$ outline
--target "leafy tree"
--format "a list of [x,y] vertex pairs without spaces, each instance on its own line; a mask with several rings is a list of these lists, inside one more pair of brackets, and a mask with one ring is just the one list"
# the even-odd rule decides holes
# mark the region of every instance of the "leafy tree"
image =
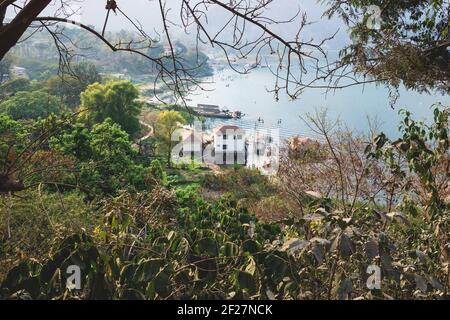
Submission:
[[5,114],[0,114],[0,160],[1,158],[0,167],[0,192],[15,190],[20,190],[23,186],[21,182],[10,179],[5,173],[8,165],[15,160],[16,146],[17,141],[22,141],[23,126],[18,122],[13,120],[12,118]]
[[[434,122],[430,125],[413,119],[410,111],[400,110],[404,117],[399,128],[403,136],[395,141],[391,141],[382,133],[375,138],[372,144],[367,147],[366,151],[370,157],[384,160],[393,175],[403,182],[404,186],[401,191],[403,195],[401,209],[416,216],[418,212],[423,212],[425,217],[425,223],[421,228],[429,230],[421,237],[426,237],[431,244],[429,249],[430,253],[435,261],[441,261],[443,265],[448,265],[449,260],[448,249],[448,238],[450,206],[449,197],[450,160],[449,119],[449,108],[438,104],[434,106]],[[404,159],[405,166],[400,165],[399,159]]]
[[62,78],[55,76],[45,82],[45,90],[51,94],[59,98],[61,102],[72,108],[78,107],[80,102],[80,95],[86,88],[76,78],[70,77],[66,77]]
[[151,179],[150,183],[154,184],[154,182],[159,183],[163,185],[167,185],[167,174],[164,169],[160,161],[156,159],[150,163],[150,164],[148,172],[147,179]]
[[10,141],[11,143],[14,138],[14,140],[18,138],[17,134],[20,130],[22,126],[19,122],[14,120],[9,116],[5,114],[0,114],[0,159],[6,159],[8,150],[10,145]]
[[93,157],[93,151],[91,147],[91,143],[92,135],[90,131],[86,127],[81,124],[75,124],[69,131],[65,133],[60,137],[51,139],[53,146],[62,151],[66,154],[74,156],[77,160],[82,161],[87,161]]
[[44,118],[53,113],[58,113],[63,110],[63,108],[58,98],[42,91],[37,91],[29,92],[19,91],[12,97],[7,100],[0,103],[0,112],[3,112],[9,115],[15,120],[24,119],[33,119]]
[[175,105],[170,105],[165,108],[168,110],[173,110],[179,112],[183,118],[184,118],[186,123],[190,124],[194,124],[195,121],[200,119],[201,121],[201,117],[196,116],[194,112],[191,110],[182,105],[174,104]]
[[94,124],[103,122],[106,118],[111,118],[114,122],[119,124],[128,134],[133,135],[137,133],[140,127],[138,117],[142,104],[134,100],[138,99],[139,93],[135,86],[130,81],[116,81],[104,84],[96,83],[89,85],[87,89],[81,95],[81,120],[89,126],[93,126]]
[[11,96],[20,91],[29,91],[31,87],[31,85],[30,81],[26,78],[21,77],[19,78],[13,79],[0,84],[0,100],[3,100]]
[[185,123],[185,120],[182,116],[178,111],[170,110],[165,110],[159,113],[156,128],[155,135],[159,141],[159,147],[162,153],[166,155],[167,162],[170,167],[171,163],[171,157],[172,149],[175,144],[175,142],[171,139],[176,130],[180,128],[180,125]]
[[[394,1],[364,0],[349,1],[339,0],[329,0],[330,7],[327,13],[331,15],[340,15],[350,28],[354,41],[341,52],[341,61],[343,65],[352,64],[357,72],[370,75],[379,80],[384,81],[397,87],[401,82],[407,87],[422,91],[429,89],[437,89],[443,92],[450,92],[450,54],[448,49],[450,45],[449,4],[447,0]],[[379,19],[375,16],[379,13],[367,9],[374,5],[378,6],[380,15]],[[376,21],[380,23],[379,29],[375,28]]]
[[82,62],[72,67],[72,70],[73,76],[79,80],[84,86],[98,82],[101,82],[102,79],[98,71],[96,65],[90,62]]
[[103,122],[94,125],[91,131],[87,128],[80,124],[77,124],[59,137],[54,137],[51,141],[52,148],[61,151],[65,154],[75,157],[77,161],[78,173],[73,175],[71,183],[78,185],[97,193],[113,193],[123,187],[132,186],[139,188],[143,187],[144,173],[144,169],[140,166],[134,164],[133,159],[135,153],[128,135],[119,125],[108,118]]
[[68,75],[61,77],[55,76],[46,81],[45,84],[46,90],[51,94],[60,97],[63,102],[68,106],[72,108],[78,107],[80,103],[80,96],[82,92],[86,90],[89,85],[97,82],[101,82],[101,78],[94,64],[88,63],[81,63],[74,66],[72,70],[72,75]]
[[[417,174],[420,186],[424,189],[423,193],[424,197],[423,201],[426,213],[429,219],[435,219],[448,209],[444,198],[449,176],[449,152],[450,148],[449,137],[449,107],[445,108],[439,104],[434,107],[434,121],[432,125],[428,125],[422,122],[412,119],[412,113],[406,110],[400,110],[404,118],[399,128],[402,134],[401,138],[392,142],[382,133],[375,138],[372,144],[367,147],[366,152],[372,157],[385,159],[393,173],[404,179],[408,176],[407,168],[411,172]],[[399,165],[398,157],[404,157],[409,167],[404,168]]]
[[62,128],[68,124],[71,119],[65,114],[57,115],[53,114],[46,118],[40,119],[33,121],[15,121],[8,115],[4,114],[0,114],[0,148],[2,151],[0,155],[0,193],[16,192],[25,190],[39,184],[46,184],[50,183],[53,185],[61,181],[59,172],[61,168],[70,169],[70,162],[60,154],[52,152],[48,149],[49,138],[61,132]]
[[156,128],[158,120],[159,115],[159,111],[151,109],[149,110],[144,110],[142,114],[143,118],[143,119],[147,125],[148,124],[151,127],[154,133],[155,133]]

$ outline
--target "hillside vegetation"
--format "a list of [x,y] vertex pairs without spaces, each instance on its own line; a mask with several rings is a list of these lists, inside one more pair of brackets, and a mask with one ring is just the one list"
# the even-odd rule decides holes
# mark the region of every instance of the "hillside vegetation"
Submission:
[[[245,167],[207,168],[200,164],[175,165],[167,155],[168,141],[164,138],[172,123],[190,122],[189,114],[171,110],[153,110],[152,116],[143,104],[135,103],[136,89],[127,81],[103,83],[88,80],[81,89],[80,107],[68,102],[75,92],[56,94],[41,83],[14,80],[3,85],[0,109],[0,298],[7,299],[381,299],[432,299],[449,297],[449,169],[448,106],[434,105],[434,118],[430,126],[414,120],[414,115],[404,111],[398,141],[390,141],[383,133],[373,133],[371,137],[360,136],[330,124],[323,112],[312,116],[307,122],[324,138],[313,147],[282,153],[278,175],[268,177]],[[80,290],[66,287],[67,269],[71,264],[81,267],[82,286]],[[381,288],[367,287],[370,265],[380,266]],[[157,133],[144,141],[138,140],[149,131],[138,120],[150,120]],[[19,113],[17,106],[32,106],[33,112]],[[114,118],[114,110],[121,110],[121,117]]]

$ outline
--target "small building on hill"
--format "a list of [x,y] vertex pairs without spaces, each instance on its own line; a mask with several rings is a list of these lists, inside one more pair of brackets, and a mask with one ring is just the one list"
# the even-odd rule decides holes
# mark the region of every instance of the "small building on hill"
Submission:
[[27,77],[27,72],[26,68],[15,66],[13,66],[10,71],[10,78],[12,79],[14,78]]
[[216,164],[223,165],[246,165],[247,161],[247,155],[246,136],[245,130],[237,126],[231,125],[223,125],[213,129],[213,135],[214,159]]
[[195,132],[194,130],[180,130],[179,141],[173,149],[172,152],[172,160],[177,163],[203,163],[203,152],[204,148],[203,135]]

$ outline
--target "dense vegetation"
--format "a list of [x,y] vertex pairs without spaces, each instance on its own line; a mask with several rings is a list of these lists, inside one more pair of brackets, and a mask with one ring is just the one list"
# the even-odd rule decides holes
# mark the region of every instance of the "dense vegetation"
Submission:
[[[448,296],[449,222],[449,169],[448,108],[436,105],[432,125],[414,121],[412,115],[406,112],[400,127],[402,138],[392,142],[383,135],[364,137],[328,125],[325,115],[319,113],[308,121],[326,141],[295,152],[284,152],[278,175],[270,178],[250,169],[234,167],[211,171],[198,165],[177,166],[171,163],[169,135],[182,123],[190,121],[174,110],[154,110],[156,118],[144,113],[143,120],[153,120],[155,153],[150,156],[137,137],[146,133],[147,128],[139,125],[133,85],[120,81],[111,83],[87,85],[81,96],[80,112],[68,115],[65,108],[54,110],[50,117],[43,113],[21,118],[4,106],[0,118],[0,151],[2,159],[0,226],[0,297],[18,299],[176,299],[181,298],[268,299],[365,299],[442,298]],[[32,83],[25,82],[18,87],[32,90],[8,93],[2,106],[12,105],[19,99],[28,99],[26,105],[33,103],[43,93],[34,91]],[[82,290],[65,287],[68,265],[79,265],[82,271]],[[382,273],[381,289],[368,289],[366,285],[368,265],[380,266]],[[108,108],[120,108],[127,117],[114,118]]]
[[[38,29],[29,26],[51,2],[30,0],[20,9],[13,0],[0,3],[0,299],[417,299],[449,299],[450,271],[450,199],[449,106],[435,105],[428,123],[418,121],[405,109],[399,128],[400,138],[394,142],[373,127],[368,136],[357,134],[330,121],[323,111],[307,117],[305,122],[320,139],[300,145],[285,142],[277,174],[269,177],[243,166],[221,167],[193,163],[177,165],[172,157],[172,133],[183,125],[195,119],[182,105],[147,106],[139,98],[139,90],[129,81],[116,79],[132,76],[135,82],[144,81],[141,92],[148,96],[171,89],[169,95],[182,96],[202,77],[213,74],[205,54],[170,40],[166,8],[162,8],[164,33],[170,47],[149,37],[140,26],[128,18],[143,39],[130,32],[105,32],[101,35],[90,27],[60,29],[41,19]],[[340,51],[339,60],[315,71],[318,80],[330,81],[327,90],[339,85],[359,74],[365,79],[416,90],[449,93],[449,48],[448,0],[389,1],[325,0],[328,16],[338,15],[348,26],[353,42]],[[222,49],[225,60],[258,57],[261,51],[277,55],[275,97],[283,90],[294,99],[314,82],[303,83],[306,59],[314,61],[311,51],[325,53],[327,38],[316,44],[305,39],[303,29],[309,22],[302,17],[294,40],[275,34],[271,27],[289,22],[273,20],[267,8],[271,0],[221,4],[231,18],[214,37],[201,22],[210,19],[208,11],[217,1],[202,1],[192,11],[182,7],[181,24],[196,28],[197,43],[207,43]],[[67,283],[69,266],[81,268],[81,289]],[[368,5],[380,6],[380,29],[372,26]],[[28,77],[4,79],[13,65],[25,67]],[[371,286],[374,275],[367,270],[380,269],[380,286]],[[261,34],[253,41],[244,31],[256,29]],[[6,23],[6,13],[13,5],[16,17]],[[232,40],[221,40],[221,32],[232,34]],[[155,81],[156,89],[151,92],[147,83]],[[112,47],[97,45],[102,39]],[[37,31],[44,27],[51,35]],[[61,11],[68,5],[61,1]],[[83,60],[77,53],[82,48]]]
[[[358,72],[370,75],[397,88],[402,84],[408,88],[420,91],[427,91],[438,90],[444,93],[449,93],[450,59],[449,47],[450,26],[449,22],[450,16],[449,3],[445,0],[389,1],[367,0],[346,1],[342,0],[328,0],[329,8],[326,14],[340,16],[349,28],[354,41],[341,51],[342,64],[351,63]],[[375,5],[376,10],[367,10]]]

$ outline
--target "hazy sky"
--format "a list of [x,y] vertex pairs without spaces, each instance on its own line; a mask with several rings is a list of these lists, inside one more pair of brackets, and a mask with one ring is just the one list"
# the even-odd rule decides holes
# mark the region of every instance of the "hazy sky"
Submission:
[[[338,28],[342,29],[334,41],[329,43],[330,49],[339,49],[343,42],[347,41],[347,35],[340,21],[336,19],[330,21],[321,17],[323,12],[323,7],[318,4],[316,0],[275,0],[270,7],[270,17],[282,20],[289,18],[300,8],[303,12],[307,12],[308,20],[316,23],[307,27],[301,35],[306,39],[313,38],[319,41],[323,38],[333,34]],[[162,28],[159,4],[157,0],[116,0],[119,7],[130,17],[134,20],[138,20],[149,34],[156,32],[161,32]],[[101,29],[104,21],[106,12],[105,7],[106,0],[73,0],[73,9],[79,12],[74,18],[86,24],[94,25],[97,29]],[[207,28],[212,31],[219,27],[221,22],[226,21],[228,14],[223,9],[217,6],[211,6],[208,13],[209,21]],[[133,29],[131,23],[121,16],[113,14],[110,18],[109,30]],[[288,25],[273,26],[272,29],[284,37],[294,37],[299,23],[298,20]],[[166,0],[167,8],[171,9],[169,15],[170,20],[178,24],[180,23],[179,12],[180,0]],[[186,36],[181,27],[177,26],[170,26],[170,32],[177,38],[187,42],[194,39],[192,34]],[[43,15],[52,14],[55,12],[59,1],[55,1],[55,5],[47,10]],[[250,37],[258,34],[257,30],[249,28],[248,31]]]

